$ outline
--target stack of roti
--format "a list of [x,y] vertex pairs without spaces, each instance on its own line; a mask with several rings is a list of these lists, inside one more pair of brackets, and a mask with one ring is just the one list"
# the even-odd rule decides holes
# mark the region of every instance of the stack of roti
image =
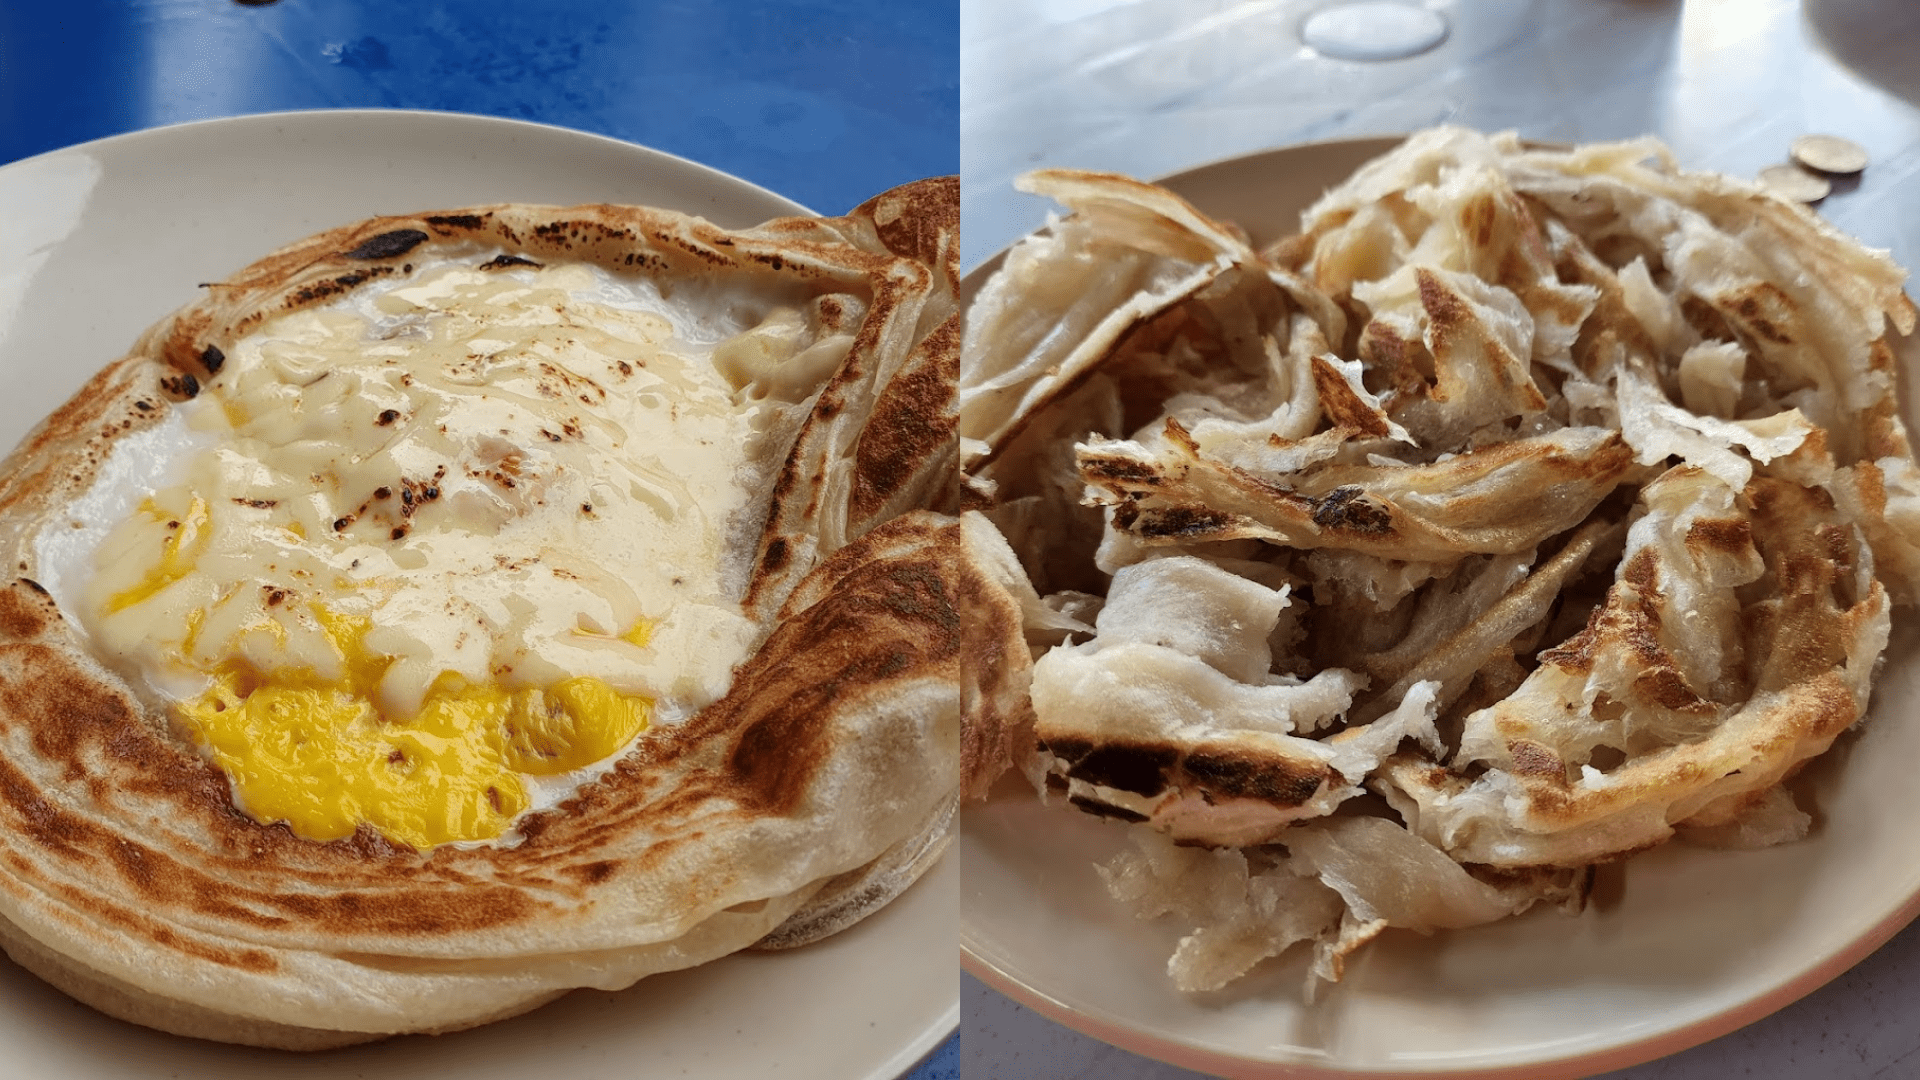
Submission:
[[1048,798],[1131,824],[1138,849],[1100,868],[1112,893],[1146,916],[1172,913],[1192,929],[1169,964],[1180,988],[1215,989],[1299,941],[1315,949],[1309,986],[1339,978],[1347,955],[1391,926],[1426,932],[1493,921],[1545,901],[1578,910],[1597,865],[1681,836],[1722,847],[1790,843],[1810,824],[1784,783],[1865,713],[1893,607],[1920,597],[1920,476],[1898,408],[1895,345],[1916,323],[1899,268],[1795,205],[1727,176],[1683,172],[1654,139],[1555,150],[1446,127],[1418,133],[1319,199],[1293,235],[1262,251],[1164,190],[1114,175],[1050,171],[1023,180],[1072,212],[1012,249],[969,307],[962,359],[961,434],[969,542],[996,571],[995,651],[971,668],[963,756],[971,795],[1017,764]]
[[799,946],[847,927],[903,891],[941,853],[957,793],[959,597],[971,588],[955,519],[930,512],[950,491],[955,423],[957,184],[948,178],[895,188],[839,219],[785,218],[742,232],[643,207],[495,205],[364,221],[277,250],[153,329],[27,439],[0,470],[0,941],[28,969],[105,1012],[167,1031],[257,1045],[305,1049],[471,1026],[525,1011],[579,986],[612,989],[752,946]]

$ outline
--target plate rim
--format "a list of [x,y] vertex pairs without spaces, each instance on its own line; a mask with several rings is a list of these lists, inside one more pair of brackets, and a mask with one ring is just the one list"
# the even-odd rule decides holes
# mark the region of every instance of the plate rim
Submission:
[[[1335,1067],[1306,1061],[1250,1058],[1148,1033],[1105,1011],[1077,1008],[1005,970],[982,951],[962,905],[959,934],[960,968],[996,992],[1069,1029],[1169,1065],[1244,1080],[1433,1080],[1438,1077],[1471,1077],[1475,1080],[1571,1080],[1645,1063],[1701,1045],[1770,1016],[1837,978],[1872,954],[1920,916],[1920,889],[1915,889],[1903,901],[1838,948],[1816,958],[1795,975],[1723,1009],[1680,1026],[1569,1055],[1493,1065],[1463,1059],[1427,1069]],[[1372,147],[1369,159],[1402,143],[1410,133],[1361,135],[1284,144],[1208,160],[1148,180],[1188,200],[1182,189],[1216,170],[1258,167],[1257,163],[1317,150],[1356,152]],[[968,303],[1015,245],[1009,245],[981,260],[964,275],[960,292]],[[963,806],[963,833],[966,812],[980,803]],[[1915,611],[1902,621],[1913,622]]]
[[177,121],[103,136],[38,152],[0,164],[0,172],[50,157],[80,151],[122,152],[121,147],[152,139],[166,139],[213,128],[307,122],[319,118],[382,124],[399,120],[434,123],[466,123],[589,140],[625,151],[635,151],[676,167],[687,168],[724,183],[750,189],[758,195],[794,208],[788,211],[797,216],[827,216],[762,185],[682,155],[623,138],[552,123],[455,110],[419,108],[339,107],[263,111]]
[[[552,123],[454,110],[417,108],[347,107],[260,111],[185,120],[104,135],[0,163],[0,177],[41,167],[45,160],[75,154],[113,157],[144,153],[146,145],[198,137],[260,138],[278,125],[337,124],[423,124],[447,128],[467,127],[497,137],[521,134],[573,143],[631,156],[652,166],[733,189],[733,196],[765,204],[768,218],[790,216],[829,217],[765,186],[685,156],[618,137]],[[905,1037],[861,1075],[862,1080],[897,1080],[924,1064],[958,1031],[961,1008],[956,977],[952,995],[929,1023],[901,1032]],[[28,972],[27,976],[43,991],[88,1013],[89,1020],[132,1028],[170,1041],[207,1042],[160,1032],[101,1014]],[[945,867],[958,881],[958,853],[948,850],[913,884],[918,887]],[[218,1043],[206,1043],[217,1051],[252,1052],[250,1048]],[[324,1054],[297,1056],[296,1060],[317,1064]],[[57,248],[65,237],[42,250]],[[9,957],[0,962],[18,968]]]

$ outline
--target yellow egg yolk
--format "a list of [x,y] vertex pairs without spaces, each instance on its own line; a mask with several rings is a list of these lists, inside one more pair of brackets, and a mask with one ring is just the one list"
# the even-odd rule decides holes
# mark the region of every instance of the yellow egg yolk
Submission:
[[390,839],[421,849],[452,841],[481,841],[498,837],[531,802],[521,777],[566,773],[607,758],[648,726],[652,701],[618,692],[596,678],[570,678],[540,690],[471,685],[454,676],[436,680],[417,716],[402,721],[382,716],[372,703],[373,692],[389,661],[364,647],[371,619],[335,613],[316,603],[312,610],[343,661],[344,679],[324,680],[307,673],[276,673],[264,678],[237,661],[224,666],[204,695],[176,706],[178,717],[233,782],[240,806],[262,823],[284,821],[301,837],[325,841],[351,836],[363,822]]

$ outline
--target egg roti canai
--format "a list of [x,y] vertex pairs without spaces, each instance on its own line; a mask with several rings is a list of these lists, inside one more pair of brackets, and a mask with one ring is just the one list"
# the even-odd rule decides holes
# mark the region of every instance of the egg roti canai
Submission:
[[883,193],[842,219],[781,219],[741,232],[652,208],[501,205],[365,221],[278,250],[151,330],[22,443],[0,473],[0,545],[10,566],[0,603],[0,937],[14,959],[92,1006],[167,1031],[259,1045],[317,1049],[404,1032],[450,1031],[523,1012],[578,986],[610,989],[745,948],[799,946],[847,926],[901,892],[942,850],[957,784],[958,596],[969,588],[954,521],[931,512],[953,470],[957,187],[933,179]]

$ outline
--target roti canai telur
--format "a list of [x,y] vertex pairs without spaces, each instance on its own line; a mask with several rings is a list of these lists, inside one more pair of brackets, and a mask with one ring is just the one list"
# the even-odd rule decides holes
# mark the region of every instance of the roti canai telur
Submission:
[[526,1010],[574,987],[614,988],[758,943],[799,945],[849,925],[906,887],[941,849],[956,780],[958,527],[932,512],[952,472],[956,189],[940,179],[888,191],[841,219],[781,219],[742,232],[643,207],[488,206],[362,222],[277,250],[156,327],[25,441],[0,478],[0,538],[12,569],[0,594],[0,938],[22,964],[102,1010],[170,1031],[245,1043],[306,1048],[469,1026]]

